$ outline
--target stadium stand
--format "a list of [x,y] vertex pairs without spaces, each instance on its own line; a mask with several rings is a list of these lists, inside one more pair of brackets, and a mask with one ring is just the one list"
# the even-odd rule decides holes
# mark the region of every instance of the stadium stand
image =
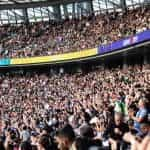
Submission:
[[[51,138],[55,135],[60,147],[62,147],[60,138],[70,136],[70,128],[60,132],[58,130],[68,123],[74,128],[77,136],[83,136],[84,134],[83,142],[85,142],[84,138],[88,138],[88,140],[99,140],[99,145],[95,145],[102,147],[102,143],[107,146],[105,141],[112,139],[112,145],[122,142],[123,134],[129,131],[140,138],[144,138],[148,133],[147,127],[149,127],[148,120],[149,100],[148,102],[145,96],[149,97],[149,88],[150,82],[149,65],[144,65],[141,67],[138,65],[134,66],[130,66],[124,70],[118,68],[110,70],[108,69],[97,69],[91,72],[59,75],[41,74],[31,73],[16,75],[9,74],[0,76],[0,98],[1,116],[3,116],[2,127],[2,140],[4,137],[7,147],[9,140],[17,141],[16,146],[19,146],[20,142],[30,142],[32,145],[37,146],[37,140],[39,136],[42,136],[47,133]],[[117,125],[113,118],[115,111],[118,119],[123,119],[119,121],[127,121],[126,123],[120,122]],[[56,145],[49,142],[50,146],[54,146]],[[129,121],[129,127],[126,125]],[[129,130],[130,125],[132,128]],[[69,146],[68,144],[63,146]],[[20,137],[18,134],[19,131]],[[79,142],[79,144],[83,144]]]
[[[12,7],[16,8],[33,9],[28,7],[37,5],[43,7],[51,3],[55,4],[55,1],[46,0],[35,2],[33,1],[9,0],[7,1],[0,1],[0,19],[1,23],[0,30],[0,150],[150,150],[150,85],[149,42],[146,35],[146,42],[143,40],[142,46],[137,48],[132,40],[133,35],[150,29],[150,10],[148,5],[144,5],[148,1],[144,1],[140,6],[131,9],[125,8],[125,3],[130,1],[126,0],[120,1],[123,10],[110,12],[108,10],[100,13],[95,12],[84,14],[75,18],[71,18],[64,6],[65,17],[60,20],[60,16],[55,14],[55,19],[47,21],[41,20],[37,22],[32,22],[26,18],[20,24],[4,23],[6,20],[3,16],[3,9]],[[128,36],[132,36],[129,39],[133,45],[129,47],[121,47],[120,53],[115,55],[107,52],[107,56],[100,58],[95,58],[98,54],[93,56],[93,61],[86,60],[85,64],[80,60],[74,64],[69,62],[60,64],[49,64],[41,66],[40,61],[36,68],[32,62],[29,66],[24,58],[23,62],[27,64],[26,66],[17,66],[17,61],[24,57],[45,56],[73,52],[93,48],[119,40]],[[108,0],[105,0],[105,5],[112,4],[116,7],[120,5]],[[16,62],[11,66],[10,60],[4,58],[20,58],[15,60]],[[103,3],[104,0],[93,0],[93,5],[95,1]],[[90,1],[87,0],[85,4],[89,7]],[[58,0],[60,8],[63,4]],[[24,11],[24,16],[29,11]],[[130,47],[131,51],[126,51]],[[53,7],[58,11],[57,7]],[[5,67],[2,63],[6,63]]]
[[150,29],[150,16],[149,18],[150,10],[147,8],[138,8],[124,13],[122,12],[114,12],[109,14],[91,15],[84,17],[84,16],[80,19],[66,19],[60,22],[53,21],[49,22],[41,22],[35,23],[23,24],[19,26],[13,25],[7,25],[1,26],[0,30],[1,34],[0,37],[1,43],[0,50],[1,48],[0,54],[2,58],[9,58],[41,56],[44,56],[69,52],[83,50],[97,47],[102,44],[104,45],[135,34],[146,30]]

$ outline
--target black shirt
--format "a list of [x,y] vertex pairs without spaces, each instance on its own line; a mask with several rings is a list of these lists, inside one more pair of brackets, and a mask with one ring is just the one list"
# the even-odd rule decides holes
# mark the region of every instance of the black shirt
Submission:
[[[111,138],[115,140],[122,140],[122,138],[124,134],[125,133],[129,131],[129,128],[127,124],[126,123],[122,123],[119,125],[114,124],[116,123],[111,123],[107,128],[105,132],[104,133],[104,138],[107,138],[105,139],[110,138]],[[121,132],[121,134],[119,134],[115,133],[115,128],[118,128]]]

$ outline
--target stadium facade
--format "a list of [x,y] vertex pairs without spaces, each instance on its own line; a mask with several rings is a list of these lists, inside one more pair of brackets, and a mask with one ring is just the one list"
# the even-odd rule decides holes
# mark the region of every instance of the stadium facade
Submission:
[[6,24],[10,23],[15,24],[19,24],[25,22],[47,21],[52,20],[59,20],[67,18],[78,18],[84,15],[86,15],[92,13],[101,13],[109,11],[120,11],[124,10],[128,8],[134,8],[138,7],[142,5],[149,4],[150,0],[1,0],[0,3],[0,24]]
[[[55,20],[58,21],[68,18],[79,18],[85,15],[86,16],[89,14],[97,14],[118,11],[124,11],[127,9],[133,9],[137,7],[141,7],[148,6],[149,8],[150,0],[112,0],[68,0],[29,0],[10,0],[6,1],[2,0],[0,2],[0,25],[9,24],[14,24],[16,25],[25,23],[47,21]],[[90,62],[100,62],[101,64],[108,63],[112,58],[114,63],[116,59],[119,62],[123,62],[124,66],[129,62],[133,61],[132,57],[128,57],[134,55],[135,61],[137,60],[144,61],[146,64],[149,60],[149,52],[150,30],[147,31],[139,35],[131,36],[120,41],[115,42],[107,45],[103,47],[103,45],[99,45],[95,48],[87,50],[80,51],[75,53],[61,54],[58,58],[57,54],[53,56],[47,56],[43,57],[43,56],[31,58],[26,58],[0,59],[0,67],[7,67],[29,66],[52,65],[63,65],[67,63],[75,63],[80,64],[83,62],[89,63]],[[141,48],[143,49],[141,52]]]

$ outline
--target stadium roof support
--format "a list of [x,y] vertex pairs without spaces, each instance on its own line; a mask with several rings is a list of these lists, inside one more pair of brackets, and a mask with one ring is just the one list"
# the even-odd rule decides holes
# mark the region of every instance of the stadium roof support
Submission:
[[[120,3],[118,3],[113,0],[108,0],[109,3],[113,4],[113,5],[118,7],[119,9],[120,5],[120,4],[122,0],[120,0]],[[106,1],[107,0],[105,0],[105,1]]]
[[27,12],[27,8],[24,8],[23,10],[24,22],[27,23],[29,22],[28,13]]
[[61,20],[62,19],[61,14],[60,5],[55,5],[53,6],[54,12],[54,16],[56,20]]
[[111,1],[113,0],[108,0],[109,3],[113,4],[113,5],[118,7],[119,8],[120,8],[125,11],[126,11],[127,7],[126,2],[126,0],[122,0],[116,1],[117,0],[113,1],[115,0]]
[[[17,2],[15,3],[13,2],[13,4],[6,4],[0,5],[0,10],[16,9],[31,8],[39,7],[43,7],[55,5],[60,4],[64,4],[79,2],[90,1],[92,0],[51,0],[47,1],[43,1],[35,2],[31,2],[17,3]],[[15,1],[16,0],[12,0],[12,1],[8,1],[10,2]]]
[[25,22],[47,21],[54,20],[59,20],[67,18],[79,18],[82,16],[86,16],[92,13],[96,14],[115,11],[126,11],[127,7],[134,8],[136,4],[136,6],[142,6],[145,4],[149,4],[150,0],[0,0],[0,25],[5,24],[11,23],[14,24],[19,24]]
[[122,10],[126,11],[127,9],[126,0],[120,0],[120,3]]
[[[91,0],[90,1],[86,1],[86,6],[84,7],[83,3],[79,3],[78,6],[78,11],[81,10],[82,13],[81,14],[84,14],[84,12],[87,14],[91,14],[93,11],[93,4]],[[78,12],[79,16],[80,16],[80,12]]]

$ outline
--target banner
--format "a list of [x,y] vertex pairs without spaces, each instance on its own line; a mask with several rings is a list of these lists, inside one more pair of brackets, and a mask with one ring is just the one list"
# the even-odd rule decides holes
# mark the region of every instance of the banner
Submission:
[[0,59],[0,66],[8,66],[10,63],[10,59]]
[[79,51],[70,53],[62,54],[47,56],[36,57],[28,58],[21,58],[11,59],[11,63],[9,64],[14,65],[19,65],[30,64],[45,63],[50,62],[63,61],[75,59],[79,59],[81,58],[93,56],[97,54],[98,52],[96,47],[95,49],[91,49]]
[[92,49],[91,49],[79,51],[70,53],[56,55],[50,56],[50,61],[62,61],[76,59],[80,59],[81,58],[93,56],[98,54],[98,52],[96,48]]
[[48,57],[50,56],[44,56],[42,57],[38,57],[24,58],[19,58],[11,59],[11,60],[10,64],[13,65],[26,64],[42,63],[44,63],[48,62],[50,58]]
[[126,47],[141,43],[142,42],[150,40],[150,30],[146,30],[148,31],[145,31],[141,33],[135,35],[128,38],[127,38],[114,42],[113,43],[99,46],[99,54],[102,54],[114,51],[125,48]]

